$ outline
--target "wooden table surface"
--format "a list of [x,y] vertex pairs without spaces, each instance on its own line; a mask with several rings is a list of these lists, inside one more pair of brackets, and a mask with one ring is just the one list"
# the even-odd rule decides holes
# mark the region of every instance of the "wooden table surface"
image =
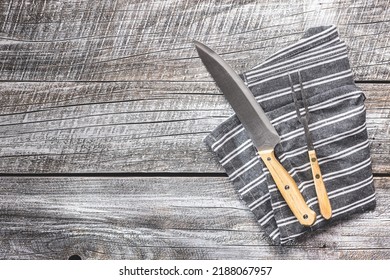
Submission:
[[[75,254],[82,259],[390,259],[390,166],[389,162],[390,106],[390,14],[388,0],[324,0],[320,1],[246,0],[235,1],[197,0],[166,1],[126,0],[1,0],[0,8],[0,259],[67,259]],[[202,141],[211,130],[231,115],[232,111],[197,56],[192,40],[197,39],[212,47],[239,72],[252,67],[274,52],[298,40],[306,29],[316,26],[335,24],[349,48],[349,57],[356,82],[366,94],[367,120],[377,195],[376,209],[317,231],[288,246],[271,245],[252,214],[239,198],[218,162]]]

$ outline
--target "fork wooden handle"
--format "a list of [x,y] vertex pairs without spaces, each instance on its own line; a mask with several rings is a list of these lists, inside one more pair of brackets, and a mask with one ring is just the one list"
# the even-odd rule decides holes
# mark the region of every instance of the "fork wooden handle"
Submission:
[[312,171],[315,188],[318,200],[321,215],[326,219],[330,219],[332,215],[332,209],[324,183],[316,154],[314,150],[309,150],[308,152]]

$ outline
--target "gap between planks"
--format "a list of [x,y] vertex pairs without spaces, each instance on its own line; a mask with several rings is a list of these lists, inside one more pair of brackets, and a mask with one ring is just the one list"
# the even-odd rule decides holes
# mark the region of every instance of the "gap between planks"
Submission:
[[98,173],[0,173],[0,177],[94,177],[98,178],[105,177],[113,177],[111,178],[120,177],[130,177],[128,178],[137,177],[145,177],[143,178],[152,177],[211,177],[217,177],[219,178],[228,177],[226,173],[211,173],[213,172],[207,173],[180,173],[158,172],[153,172],[149,173],[139,172],[130,173],[122,172],[109,172],[105,173],[100,172]]
[[[0,83],[130,83],[149,82],[153,82],[176,83],[174,82],[183,83],[202,83],[215,82],[212,80],[187,81],[179,80],[67,80],[65,81],[55,80],[3,80],[0,79]],[[358,84],[389,84],[390,80],[355,80],[354,82]]]

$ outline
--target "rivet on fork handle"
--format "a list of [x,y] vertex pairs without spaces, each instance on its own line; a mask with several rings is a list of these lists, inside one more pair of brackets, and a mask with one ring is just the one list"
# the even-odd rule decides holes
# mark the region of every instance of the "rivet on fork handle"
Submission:
[[312,174],[313,174],[315,188],[319,204],[321,215],[326,219],[330,219],[332,215],[332,210],[327,192],[325,186],[320,169],[317,158],[316,153],[313,149],[308,152],[309,156],[312,160],[310,161],[311,165]]

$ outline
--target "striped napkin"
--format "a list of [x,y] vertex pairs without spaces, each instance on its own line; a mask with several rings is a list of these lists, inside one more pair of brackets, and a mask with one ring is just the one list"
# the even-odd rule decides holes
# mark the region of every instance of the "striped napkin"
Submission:
[[[237,117],[233,115],[217,127],[205,138],[205,142],[215,154],[226,171],[237,192],[252,212],[272,242],[276,244],[288,243],[307,232],[315,230],[331,222],[342,219],[354,213],[360,213],[374,208],[376,202],[366,124],[365,94],[355,85],[347,54],[347,48],[344,42],[340,40],[336,26],[323,26],[308,29],[299,41],[275,53],[262,63],[245,72],[241,76],[269,118],[281,137],[281,143],[276,146],[275,153],[283,165],[295,180],[306,202],[317,214],[317,221],[310,227],[305,227],[300,224],[284,201],[267,169],[259,157],[246,132]],[[309,127],[333,211],[332,219],[324,220],[320,214],[311,170],[303,127],[297,117],[293,99],[291,85],[297,93],[301,90],[297,72],[300,72],[307,100],[310,117]]]

